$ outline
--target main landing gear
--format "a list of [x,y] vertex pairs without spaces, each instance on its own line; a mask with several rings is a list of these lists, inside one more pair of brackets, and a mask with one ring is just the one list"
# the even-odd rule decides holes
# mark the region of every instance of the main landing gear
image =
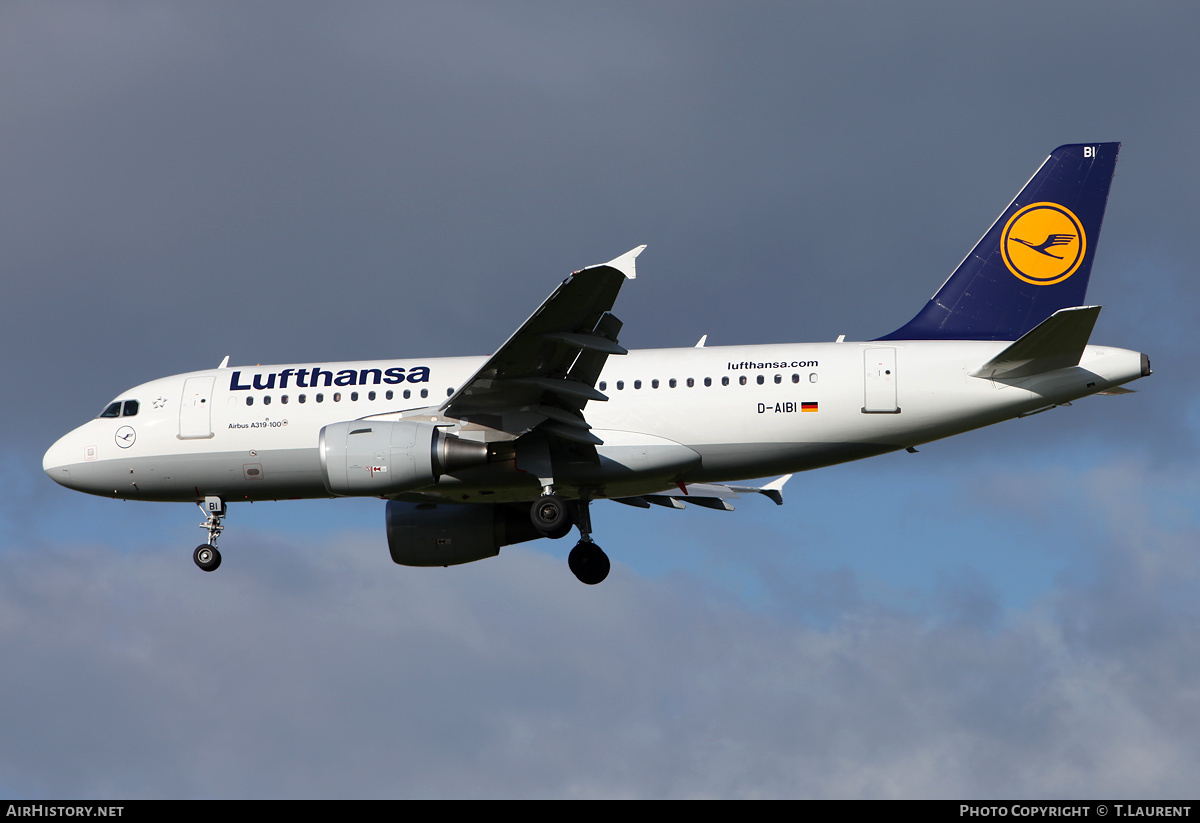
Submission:
[[208,543],[198,546],[193,553],[193,560],[199,568],[206,572],[213,572],[220,566],[221,556],[216,547],[217,539],[223,529],[221,519],[226,513],[224,502],[220,497],[205,497],[204,503],[197,503],[206,516],[206,521],[199,526],[208,530]]
[[603,550],[591,540],[590,500],[585,496],[572,505],[546,487],[543,494],[531,505],[531,520],[536,529],[545,536],[556,540],[564,536],[571,530],[572,522],[579,528],[581,539],[569,554],[568,563],[571,570],[580,581],[588,585],[596,585],[606,578],[610,570],[610,562]]
[[531,508],[531,519],[535,528],[545,536],[554,539],[558,539],[568,534],[572,526],[572,518],[566,501],[561,497],[552,493],[545,493],[535,501]]
[[610,561],[605,552],[589,538],[580,540],[570,553],[568,559],[568,564],[571,570],[580,581],[588,585],[595,585],[603,581],[607,576],[610,570]]

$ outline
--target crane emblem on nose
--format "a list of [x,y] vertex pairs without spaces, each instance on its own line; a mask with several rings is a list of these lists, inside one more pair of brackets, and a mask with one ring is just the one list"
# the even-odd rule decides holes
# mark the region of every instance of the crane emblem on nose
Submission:
[[119,448],[125,449],[131,447],[134,443],[136,439],[136,431],[130,426],[126,425],[121,427],[116,431],[114,439]]

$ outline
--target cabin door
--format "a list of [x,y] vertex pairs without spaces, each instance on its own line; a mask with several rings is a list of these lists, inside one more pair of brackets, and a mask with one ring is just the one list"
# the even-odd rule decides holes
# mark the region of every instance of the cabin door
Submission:
[[864,349],[865,384],[863,413],[900,413],[897,401],[896,349],[889,347],[877,347]]
[[212,392],[216,377],[207,376],[186,378],[180,403],[179,425],[179,439],[209,438],[213,436],[211,423]]

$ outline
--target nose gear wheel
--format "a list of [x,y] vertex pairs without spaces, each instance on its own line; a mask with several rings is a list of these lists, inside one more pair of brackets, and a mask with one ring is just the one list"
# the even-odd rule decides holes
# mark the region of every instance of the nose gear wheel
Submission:
[[199,568],[206,572],[213,572],[220,566],[221,556],[216,546],[217,540],[223,529],[222,518],[226,512],[224,502],[219,497],[209,496],[202,502],[197,502],[198,506],[205,515],[205,522],[199,526],[208,531],[208,542],[197,547],[193,554],[193,560]]
[[216,570],[220,566],[221,560],[221,556],[218,550],[213,546],[209,544],[204,544],[197,547],[193,555],[194,561],[199,568],[206,572],[211,572]]

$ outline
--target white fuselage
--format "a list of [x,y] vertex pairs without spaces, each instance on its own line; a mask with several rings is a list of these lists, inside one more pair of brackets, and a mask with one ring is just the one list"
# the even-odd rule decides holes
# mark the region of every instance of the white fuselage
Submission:
[[[593,497],[651,494],[675,483],[730,481],[811,469],[917,445],[1110,389],[1147,373],[1139,352],[1088,345],[1079,365],[1005,383],[970,375],[1009,344],[1002,342],[906,341],[883,343],[834,343],[644,350],[610,358],[596,386],[609,400],[588,402],[585,417],[599,440],[600,467],[565,469],[557,480],[566,493],[585,485]],[[63,486],[124,499],[196,501],[213,494],[228,501],[328,497],[317,446],[322,426],[350,420],[417,418],[436,422],[462,438],[502,444],[497,432],[437,417],[437,407],[480,368],[485,358],[456,358],[223,368],[168,377],[137,386],[115,400],[137,400],[136,414],[95,418],[61,438],[45,455],[45,472]],[[409,497],[459,502],[533,500],[540,492],[539,482],[511,454],[487,465],[449,476]]]

